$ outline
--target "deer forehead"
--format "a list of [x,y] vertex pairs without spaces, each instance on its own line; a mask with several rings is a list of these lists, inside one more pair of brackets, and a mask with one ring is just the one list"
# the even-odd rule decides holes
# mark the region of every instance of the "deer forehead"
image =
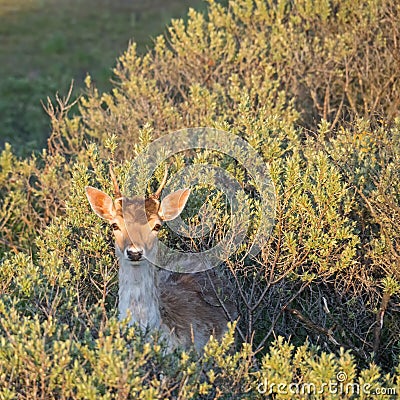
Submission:
[[143,225],[147,224],[150,219],[159,218],[160,207],[160,203],[157,199],[151,198],[146,198],[134,197],[132,198],[123,198],[118,209],[118,213],[123,219],[132,221],[139,224]]

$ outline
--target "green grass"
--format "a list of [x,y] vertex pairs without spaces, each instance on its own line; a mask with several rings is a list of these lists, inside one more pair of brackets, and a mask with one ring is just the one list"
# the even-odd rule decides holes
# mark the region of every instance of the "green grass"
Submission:
[[53,96],[58,90],[62,95],[67,92],[72,78],[75,82],[74,95],[80,92],[85,77],[89,72],[97,87],[104,91],[110,89],[110,79],[116,58],[127,48],[129,41],[136,41],[140,53],[151,47],[153,38],[164,31],[166,26],[173,17],[185,17],[189,7],[205,9],[206,4],[201,0],[72,0],[0,0],[0,148],[7,140],[14,146],[19,154],[26,154],[44,146],[50,130],[48,117],[43,110],[40,101]]

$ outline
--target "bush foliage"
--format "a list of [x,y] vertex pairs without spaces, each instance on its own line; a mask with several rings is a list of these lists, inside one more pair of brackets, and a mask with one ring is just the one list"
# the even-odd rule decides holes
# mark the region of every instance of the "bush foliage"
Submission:
[[[39,156],[20,160],[7,145],[0,157],[1,208],[0,323],[0,398],[263,398],[272,390],[277,398],[305,398],[304,393],[281,390],[278,384],[335,384],[370,385],[362,392],[327,390],[314,398],[368,398],[372,392],[380,399],[399,392],[400,321],[399,317],[400,281],[399,271],[400,249],[400,121],[396,116],[398,105],[399,38],[398,21],[400,7],[395,0],[337,1],[238,0],[225,7],[210,0],[207,16],[190,10],[187,26],[181,20],[172,21],[168,35],[157,37],[153,51],[138,57],[133,43],[118,61],[113,92],[100,94],[87,78],[87,94],[79,100],[80,115],[69,115],[68,99],[59,98],[57,106],[48,105],[53,129],[48,148]],[[237,256],[225,261],[228,278],[234,286],[240,315],[236,328],[240,343],[234,344],[234,325],[221,343],[211,340],[200,357],[190,351],[164,355],[162,341],[116,322],[117,268],[109,229],[91,212],[83,190],[88,183],[112,193],[107,167],[112,162],[122,183],[126,179],[132,158],[153,139],[181,128],[207,126],[230,131],[247,140],[269,164],[277,196],[276,221],[272,234],[258,257],[243,260]],[[246,187],[246,173],[231,160],[218,160]],[[200,156],[188,156],[190,162],[201,163]],[[249,205],[258,197],[249,189]],[[188,159],[176,158],[175,168]]]

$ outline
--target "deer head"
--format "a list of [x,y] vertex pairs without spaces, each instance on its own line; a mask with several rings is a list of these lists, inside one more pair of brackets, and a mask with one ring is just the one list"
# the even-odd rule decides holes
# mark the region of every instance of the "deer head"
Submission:
[[162,182],[156,192],[147,198],[135,197],[130,198],[122,196],[114,174],[110,167],[110,172],[114,185],[115,201],[107,194],[97,189],[90,186],[86,187],[86,193],[91,206],[94,212],[99,216],[109,222],[114,232],[116,254],[121,263],[130,263],[133,265],[140,265],[142,261],[152,259],[155,255],[157,234],[161,227],[163,222],[174,219],[181,213],[185,206],[190,193],[189,188],[178,190],[170,194],[160,201],[159,198],[167,179],[167,170]]

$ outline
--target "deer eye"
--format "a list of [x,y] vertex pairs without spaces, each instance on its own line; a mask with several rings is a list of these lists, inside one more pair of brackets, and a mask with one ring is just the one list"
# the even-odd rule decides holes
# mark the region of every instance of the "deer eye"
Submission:
[[154,231],[158,232],[161,228],[161,224],[158,224],[157,222],[153,228]]
[[111,223],[111,228],[115,231],[119,230],[120,229],[117,223],[113,223],[112,225]]

